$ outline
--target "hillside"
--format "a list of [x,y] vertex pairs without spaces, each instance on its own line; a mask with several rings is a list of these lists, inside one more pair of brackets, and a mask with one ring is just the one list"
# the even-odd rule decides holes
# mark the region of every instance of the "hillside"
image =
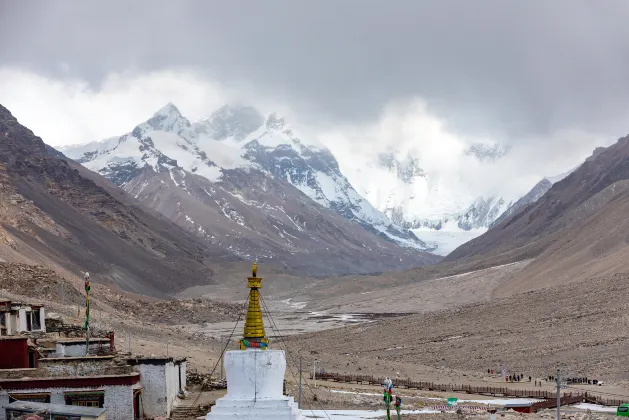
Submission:
[[485,372],[490,368],[498,370],[504,365],[510,372],[516,371],[539,378],[549,376],[560,366],[564,375],[627,380],[627,375],[624,362],[629,356],[629,334],[626,327],[629,321],[624,295],[629,283],[629,275],[623,274],[577,282],[568,288],[560,286],[443,310],[394,318],[383,318],[375,322],[298,336],[288,337],[286,345],[304,356],[315,354],[327,371],[384,375],[393,372],[404,372],[400,377],[417,377],[424,365],[438,369],[441,379],[454,369],[469,372]]
[[209,265],[228,264],[238,261],[237,257],[188,233],[157,213],[143,207],[125,192],[101,177],[51,151],[42,140],[20,124],[5,107],[0,107],[0,256],[4,259],[64,268],[79,276],[81,271],[90,271],[95,282],[110,282],[124,289],[148,295],[161,296],[189,287],[213,282],[213,271]]
[[62,148],[65,154],[119,186],[138,200],[212,245],[220,247],[239,257],[271,263],[297,274],[317,277],[353,273],[373,273],[389,270],[400,270],[436,262],[439,258],[421,250],[429,248],[410,232],[396,225],[357,194],[339,170],[337,162],[327,149],[301,141],[279,116],[272,114],[264,118],[242,108],[218,110],[211,119],[191,124],[174,105],[169,104],[125,135],[84,145]]
[[464,261],[474,261],[480,264],[504,263],[536,258],[504,290],[505,294],[547,286],[550,278],[554,284],[574,281],[588,277],[627,271],[627,266],[624,262],[628,251],[626,239],[629,233],[629,224],[624,216],[629,209],[629,138],[625,137],[606,149],[599,149],[577,169],[564,179],[556,183],[535,203],[509,217],[483,235],[461,246],[447,257],[446,261],[458,264]]

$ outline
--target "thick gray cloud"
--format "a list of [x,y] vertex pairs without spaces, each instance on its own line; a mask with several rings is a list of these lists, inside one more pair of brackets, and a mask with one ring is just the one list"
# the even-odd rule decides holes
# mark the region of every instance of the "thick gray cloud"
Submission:
[[95,1],[15,2],[0,0],[0,65],[17,65],[50,75],[80,77],[97,86],[110,71],[169,69],[175,67],[193,67],[227,84],[254,86],[260,93],[282,98],[318,118],[349,122],[371,120],[389,101],[417,96],[424,98],[431,108],[461,132],[489,134],[503,138],[541,136],[566,128],[603,133],[622,132],[629,105],[629,24],[629,2],[622,0],[592,1],[568,0],[475,1],[359,0],[296,1],[292,0],[240,1]]

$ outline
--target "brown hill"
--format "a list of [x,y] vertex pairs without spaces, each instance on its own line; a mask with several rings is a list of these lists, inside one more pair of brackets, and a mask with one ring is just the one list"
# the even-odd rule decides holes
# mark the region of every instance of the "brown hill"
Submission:
[[73,272],[90,271],[96,281],[110,281],[125,289],[143,294],[160,296],[212,281],[213,271],[209,268],[210,264],[228,264],[239,259],[216,246],[212,246],[183,230],[156,212],[143,207],[121,189],[50,149],[28,129],[19,124],[7,109],[0,105],[0,258],[36,262],[48,265],[57,265]]
[[422,365],[440,369],[440,379],[446,377],[450,369],[472,372],[486,372],[489,368],[499,370],[504,365],[510,373],[517,372],[537,378],[552,375],[558,366],[566,376],[628,380],[625,362],[629,356],[629,334],[626,327],[629,320],[625,295],[629,282],[629,274],[618,274],[611,276],[581,281],[567,287],[559,286],[452,308],[395,318],[381,318],[374,322],[337,329],[288,337],[286,347],[300,353],[305,359],[316,357],[327,370],[389,375],[397,371],[400,377],[418,377]]

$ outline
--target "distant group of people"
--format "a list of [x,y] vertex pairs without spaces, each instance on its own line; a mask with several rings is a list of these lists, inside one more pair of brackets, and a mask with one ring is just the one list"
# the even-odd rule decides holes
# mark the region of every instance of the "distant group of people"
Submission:
[[568,384],[591,384],[594,382],[595,385],[598,381],[599,380],[590,380],[586,377],[580,377],[578,378],[569,378],[566,380]]
[[[523,374],[519,374],[512,375],[514,374],[510,375],[509,375],[505,378],[507,382],[517,382],[524,381],[527,379],[526,378]],[[528,380],[530,383],[532,379],[531,376],[528,376]]]
[[[517,382],[526,381],[527,377],[523,374],[512,374],[505,377],[506,382]],[[488,374],[493,375],[495,371],[492,369],[488,369],[487,372]],[[528,375],[528,381],[532,383],[532,377]]]
[[[590,379],[586,377],[579,377],[575,378],[568,378],[563,380],[569,384],[583,384],[596,385],[600,382],[597,380]],[[512,374],[505,376],[505,382],[519,382],[526,381],[527,378],[529,382],[533,382],[533,378],[530,376],[526,377],[524,374]],[[553,382],[556,380],[556,376],[550,375],[545,379],[549,382]],[[544,380],[536,380],[534,381],[534,385],[541,387]],[[493,375],[497,372],[493,369],[488,369],[487,372],[488,374]]]

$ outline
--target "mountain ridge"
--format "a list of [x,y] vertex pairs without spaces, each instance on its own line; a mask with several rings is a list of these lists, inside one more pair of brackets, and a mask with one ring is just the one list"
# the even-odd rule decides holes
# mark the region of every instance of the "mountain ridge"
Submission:
[[156,213],[135,202],[122,190],[45,145],[42,140],[20,124],[7,109],[0,105],[0,132],[3,139],[0,143],[0,170],[3,210],[0,219],[0,253],[6,256],[58,266],[77,274],[83,271],[90,271],[97,281],[114,284],[127,290],[154,296],[162,296],[177,292],[182,289],[212,282],[214,271],[206,264],[209,258],[216,264],[231,264],[240,260],[217,247],[208,246]]
[[592,155],[566,177],[555,183],[539,200],[507,218],[484,234],[456,249],[443,261],[455,264],[476,262],[476,264],[505,263],[532,259],[531,263],[517,276],[504,286],[502,293],[522,292],[547,286],[549,278],[557,285],[601,275],[609,275],[626,271],[626,258],[629,254],[626,238],[629,233],[629,226],[624,217],[629,208],[629,136],[620,138],[614,145],[604,148],[597,148]]
[[84,145],[62,148],[64,153],[86,167],[101,174],[171,220],[216,245],[219,238],[229,238],[219,244],[240,257],[275,261],[286,266],[303,267],[309,275],[328,275],[400,269],[435,262],[439,259],[417,249],[429,248],[412,234],[396,226],[357,195],[347,180],[339,171],[337,162],[327,149],[305,144],[286,124],[285,120],[276,114],[269,114],[264,124],[249,134],[240,133],[241,140],[225,136],[220,140],[211,139],[195,128],[195,124],[202,124],[205,131],[209,131],[206,120],[193,124],[182,116],[174,105],[169,104],[127,134]]

